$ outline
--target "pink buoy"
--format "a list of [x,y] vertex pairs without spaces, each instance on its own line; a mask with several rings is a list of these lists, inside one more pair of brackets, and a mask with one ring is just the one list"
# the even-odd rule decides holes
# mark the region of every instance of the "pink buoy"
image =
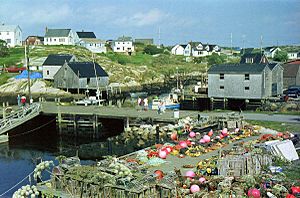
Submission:
[[260,191],[258,189],[254,188],[250,189],[248,191],[248,197],[255,198],[260,198]]
[[203,177],[201,177],[200,179],[199,177],[199,182],[203,183],[207,180]]
[[195,172],[190,170],[189,172],[188,170],[185,174],[185,176],[192,178],[196,176]]
[[221,133],[225,136],[226,135],[228,134],[228,129],[226,128],[224,128]]
[[159,153],[159,157],[162,159],[166,159],[167,153],[166,151],[162,150],[160,150]]
[[206,143],[209,142],[210,142],[210,136],[206,135],[205,136],[204,134],[203,139]]
[[200,187],[198,185],[194,184],[190,187],[190,189],[191,193],[195,193],[200,191]]
[[203,144],[206,143],[204,139],[200,139],[199,143]]
[[238,133],[240,129],[238,128],[236,128],[235,131],[235,133]]
[[186,148],[187,146],[187,145],[186,141],[180,141],[179,144],[182,148]]
[[189,133],[189,137],[194,138],[196,135],[196,133],[192,131],[192,132]]

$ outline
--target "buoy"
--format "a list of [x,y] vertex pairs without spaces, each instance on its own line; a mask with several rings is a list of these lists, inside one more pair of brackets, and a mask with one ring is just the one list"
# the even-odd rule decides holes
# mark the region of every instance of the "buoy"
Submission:
[[206,135],[204,135],[203,139],[206,143],[209,142],[210,142],[210,136]]
[[212,129],[208,132],[208,136],[210,136],[210,138],[213,134],[213,130]]
[[204,139],[200,139],[199,143],[200,142],[202,144],[206,143]]
[[162,179],[164,177],[164,173],[160,170],[157,170],[153,173],[155,174],[157,179]]
[[255,198],[260,198],[260,191],[258,189],[254,188],[250,189],[248,191],[248,197]]
[[224,128],[221,133],[222,133],[223,137],[224,136],[228,134],[228,129],[226,128]]
[[177,138],[177,133],[173,133],[171,134],[171,138],[173,141],[177,141],[178,137]]
[[182,148],[186,148],[187,147],[187,143],[184,141],[180,141],[179,144]]
[[159,153],[159,157],[162,159],[166,159],[167,153],[166,151],[160,150]]
[[195,193],[200,191],[200,187],[197,185],[195,184],[191,186],[190,189],[191,193]]
[[203,177],[202,177],[198,179],[200,180],[199,181],[202,183],[203,183],[207,180]]
[[192,178],[196,176],[195,172],[190,170],[189,172],[188,170],[185,174],[185,176]]
[[298,193],[300,193],[300,186],[294,186],[292,187],[291,188],[293,196],[294,195]]
[[194,138],[196,136],[195,131],[194,133],[193,131],[189,133],[189,137]]

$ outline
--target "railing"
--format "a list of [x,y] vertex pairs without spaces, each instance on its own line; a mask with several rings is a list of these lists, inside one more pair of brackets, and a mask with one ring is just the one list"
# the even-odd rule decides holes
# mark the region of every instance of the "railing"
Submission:
[[35,116],[39,114],[41,107],[39,103],[33,103],[32,105],[23,107],[23,108],[6,116],[2,119],[0,119],[0,135],[6,133],[7,129],[9,129],[13,127],[13,126],[17,126],[18,124],[23,122],[34,115],[36,115]]

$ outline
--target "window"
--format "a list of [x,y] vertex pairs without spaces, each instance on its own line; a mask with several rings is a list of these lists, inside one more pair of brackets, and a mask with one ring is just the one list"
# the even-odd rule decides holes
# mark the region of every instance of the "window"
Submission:
[[1,36],[1,31],[0,34]]
[[117,50],[120,50],[119,46],[118,48],[117,46]]
[[250,75],[249,74],[245,74],[245,80],[250,80]]
[[9,32],[7,32],[7,35],[9,35]]
[[223,90],[224,90],[224,86],[220,86],[220,89]]
[[49,70],[46,71],[47,75],[49,75]]
[[220,79],[224,79],[224,74],[220,74]]
[[56,39],[53,40],[56,41]]
[[7,43],[10,44],[11,43],[11,39],[7,39]]
[[251,88],[248,86],[247,86],[243,89],[248,90]]
[[65,42],[65,38],[59,38],[59,42]]
[[253,63],[253,58],[246,58],[246,63]]

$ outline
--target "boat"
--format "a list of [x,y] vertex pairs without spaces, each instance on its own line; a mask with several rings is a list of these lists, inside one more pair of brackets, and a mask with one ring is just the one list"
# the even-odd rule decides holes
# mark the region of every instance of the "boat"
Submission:
[[175,93],[171,93],[167,94],[163,94],[158,97],[160,98],[156,98],[152,100],[151,109],[156,110],[158,110],[159,105],[165,104],[164,105],[166,110],[167,109],[178,109],[180,108],[180,104],[178,100],[178,95]]
[[86,98],[82,100],[80,100],[74,103],[77,105],[86,105],[84,106],[91,105],[95,105],[100,104],[102,106],[105,100],[103,99],[96,99],[96,97],[95,96],[91,96],[88,98]]

